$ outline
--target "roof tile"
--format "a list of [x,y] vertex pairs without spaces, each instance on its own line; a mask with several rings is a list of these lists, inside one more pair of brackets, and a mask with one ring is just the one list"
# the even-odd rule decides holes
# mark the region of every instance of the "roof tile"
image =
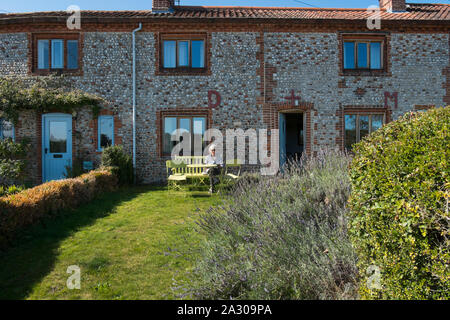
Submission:
[[[164,13],[154,13],[150,10],[138,11],[82,11],[82,17],[103,18],[126,18],[153,19],[157,18],[184,19],[200,18],[215,19],[222,19],[226,18],[239,19],[253,19],[258,18],[267,19],[334,20],[364,20],[370,17],[371,13],[364,9],[299,8],[261,7],[219,7],[197,6],[176,6],[172,12]],[[404,12],[397,12],[393,13],[381,10],[381,20],[423,20],[432,21],[443,20],[450,21],[450,5],[444,4],[407,4],[407,10]],[[51,12],[14,13],[6,14],[0,14],[0,20],[19,18],[52,18],[63,17],[69,15],[64,11],[55,11]]]

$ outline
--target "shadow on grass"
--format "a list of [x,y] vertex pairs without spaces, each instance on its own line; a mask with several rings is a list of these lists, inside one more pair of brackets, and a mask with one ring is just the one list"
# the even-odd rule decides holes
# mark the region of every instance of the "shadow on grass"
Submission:
[[73,211],[67,211],[52,219],[47,219],[37,225],[27,228],[18,235],[11,248],[4,252],[0,252],[0,299],[10,299],[15,300],[24,299],[28,296],[34,285],[40,282],[53,269],[58,253],[58,249],[62,241],[84,227],[92,224],[98,219],[109,215],[115,207],[136,197],[140,194],[152,190],[158,190],[158,187],[134,187],[124,188],[116,192],[106,194],[88,204],[84,205]]

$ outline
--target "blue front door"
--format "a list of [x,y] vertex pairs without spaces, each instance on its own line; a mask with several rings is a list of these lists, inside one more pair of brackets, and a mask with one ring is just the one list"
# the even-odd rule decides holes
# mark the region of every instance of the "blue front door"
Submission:
[[42,116],[42,124],[43,128],[42,133],[43,143],[42,141],[43,169],[43,182],[65,178],[66,168],[67,166],[72,167],[72,116],[65,114],[47,114]]

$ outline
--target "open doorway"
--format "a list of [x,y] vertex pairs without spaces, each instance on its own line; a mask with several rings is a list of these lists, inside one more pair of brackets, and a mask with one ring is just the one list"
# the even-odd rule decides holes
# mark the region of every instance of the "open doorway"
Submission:
[[280,113],[279,125],[280,133],[280,166],[284,165],[288,160],[292,160],[299,159],[302,155],[305,149],[306,142],[305,131],[305,118],[303,113]]

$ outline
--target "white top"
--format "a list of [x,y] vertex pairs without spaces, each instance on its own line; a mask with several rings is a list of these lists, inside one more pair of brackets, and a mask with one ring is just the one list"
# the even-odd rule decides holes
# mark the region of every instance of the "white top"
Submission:
[[205,163],[208,164],[216,164],[222,166],[223,164],[223,162],[220,156],[216,156],[214,157],[210,155],[209,154],[206,158]]

